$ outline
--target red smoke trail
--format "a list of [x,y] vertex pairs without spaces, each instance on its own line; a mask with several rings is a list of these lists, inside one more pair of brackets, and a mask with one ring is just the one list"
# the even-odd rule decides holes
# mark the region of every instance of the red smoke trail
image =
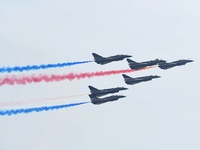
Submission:
[[78,95],[66,96],[51,98],[40,99],[34,100],[21,100],[17,101],[5,102],[0,103],[1,108],[2,107],[9,106],[16,106],[24,104],[35,103],[39,103],[47,101],[59,100],[64,99],[74,98],[89,95],[87,94],[80,94]]
[[[89,78],[99,76],[105,76],[118,74],[129,73],[137,71],[139,71],[139,70],[125,69],[123,70],[119,70],[103,71],[87,73],[83,73],[75,74],[77,73],[72,73],[61,75],[53,75],[55,74],[49,75],[45,75],[41,74],[37,75],[28,75],[30,76],[23,75],[19,76],[13,75],[12,76],[0,77],[0,86],[4,85],[5,84],[12,85],[16,84],[20,85],[21,84],[23,85],[34,82],[34,83],[43,82],[41,81],[50,82],[56,82],[64,80],[71,80],[69,81],[76,79]],[[145,67],[147,68],[139,69],[142,70],[148,69],[154,67]]]

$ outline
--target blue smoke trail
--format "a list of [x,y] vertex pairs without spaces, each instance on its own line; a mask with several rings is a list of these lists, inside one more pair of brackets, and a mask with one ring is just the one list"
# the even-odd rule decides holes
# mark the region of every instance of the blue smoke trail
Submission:
[[23,66],[8,67],[4,67],[0,68],[0,73],[9,72],[7,73],[14,72],[18,72],[16,71],[20,72],[34,70],[44,69],[55,68],[60,67],[58,68],[69,66],[80,64],[88,63],[90,62],[94,62],[92,61],[81,61],[79,62],[69,62],[65,63],[49,64],[35,65],[29,66],[31,65]]
[[44,111],[55,110],[65,108],[72,107],[88,103],[91,103],[89,102],[82,102],[78,103],[74,103],[61,105],[52,106],[48,106],[38,107],[32,108],[18,109],[12,110],[14,109],[8,110],[0,110],[0,115],[4,116],[5,115],[11,116],[12,115],[16,115],[21,113],[25,113],[25,114],[33,112],[39,112]]

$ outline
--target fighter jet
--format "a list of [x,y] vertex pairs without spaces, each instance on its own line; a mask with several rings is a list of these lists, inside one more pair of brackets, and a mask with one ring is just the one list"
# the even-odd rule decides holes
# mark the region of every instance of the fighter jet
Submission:
[[127,61],[129,65],[130,68],[136,70],[138,70],[144,68],[148,66],[152,66],[156,65],[160,62],[166,62],[163,60],[157,59],[149,61],[143,62],[138,63],[140,62],[136,62],[130,59],[127,59]]
[[175,61],[167,63],[166,61],[164,62],[159,62],[158,64],[159,68],[164,69],[164,70],[169,69],[173,67],[178,66],[185,65],[186,63],[193,62],[193,60],[186,60],[182,59],[182,60]]
[[153,77],[153,75],[141,77],[133,78],[124,74],[122,74],[122,75],[124,79],[125,83],[130,85],[137,84],[137,83],[149,81],[155,78],[160,78],[160,76],[154,75]]
[[100,90],[92,86],[88,86],[90,90],[92,96],[93,95],[94,95],[98,97],[100,96],[104,96],[104,95],[112,93],[116,93],[122,90],[126,90],[129,88],[119,87],[115,88],[103,89]]
[[96,63],[99,64],[103,65],[109,63],[113,62],[114,61],[118,61],[122,60],[126,58],[133,57],[129,55],[116,55],[108,57],[103,57],[95,53],[92,53],[93,56]]
[[108,102],[116,101],[120,98],[123,98],[127,96],[119,95],[115,95],[103,98],[99,98],[94,95],[90,94],[89,96],[91,100],[91,104],[92,103],[96,105],[101,104]]

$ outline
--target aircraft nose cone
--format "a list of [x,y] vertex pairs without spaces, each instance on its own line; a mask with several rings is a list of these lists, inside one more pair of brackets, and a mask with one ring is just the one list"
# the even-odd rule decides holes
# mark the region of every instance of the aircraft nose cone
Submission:
[[120,98],[123,98],[127,96],[121,95]]
[[153,77],[157,78],[161,78],[161,76],[154,75],[156,76]]
[[124,87],[120,90],[128,90],[128,88],[124,88]]
[[188,62],[193,62],[195,60],[188,60]]
[[127,58],[133,57],[130,55],[126,55],[126,59]]

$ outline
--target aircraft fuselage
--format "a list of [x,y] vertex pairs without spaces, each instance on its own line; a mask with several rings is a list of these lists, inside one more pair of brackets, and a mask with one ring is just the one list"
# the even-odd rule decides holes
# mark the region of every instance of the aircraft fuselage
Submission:
[[125,78],[125,83],[129,84],[130,85],[139,84],[137,83],[149,81],[155,78],[160,78],[160,76],[156,76],[155,74],[155,76],[151,75],[151,76],[140,77],[134,78]]
[[169,63],[165,62],[159,63],[159,68],[164,69],[164,70],[172,68],[176,66],[181,66],[187,64],[185,63],[193,62],[193,60],[179,60],[177,61],[171,62]]
[[107,94],[117,93],[118,92],[122,90],[126,90],[129,88],[119,87],[118,88],[104,89],[91,92],[91,94],[97,96],[97,97],[106,95]]
[[163,62],[165,60],[161,60],[157,59],[149,61],[143,62],[137,63],[139,62],[135,62],[129,59],[127,59],[128,63],[129,63],[129,67],[132,69],[137,70],[150,66],[152,66],[156,65],[160,62]]
[[117,101],[118,99],[126,97],[127,96],[119,95],[115,95],[103,98],[98,98],[92,95],[89,95],[89,96],[91,100],[91,104],[92,103],[96,105],[101,104],[108,102]]
[[92,53],[93,56],[95,61],[97,64],[101,64],[101,65],[109,63],[115,61],[120,61],[126,58],[133,57],[129,55],[116,55],[108,57],[103,57],[95,53]]

